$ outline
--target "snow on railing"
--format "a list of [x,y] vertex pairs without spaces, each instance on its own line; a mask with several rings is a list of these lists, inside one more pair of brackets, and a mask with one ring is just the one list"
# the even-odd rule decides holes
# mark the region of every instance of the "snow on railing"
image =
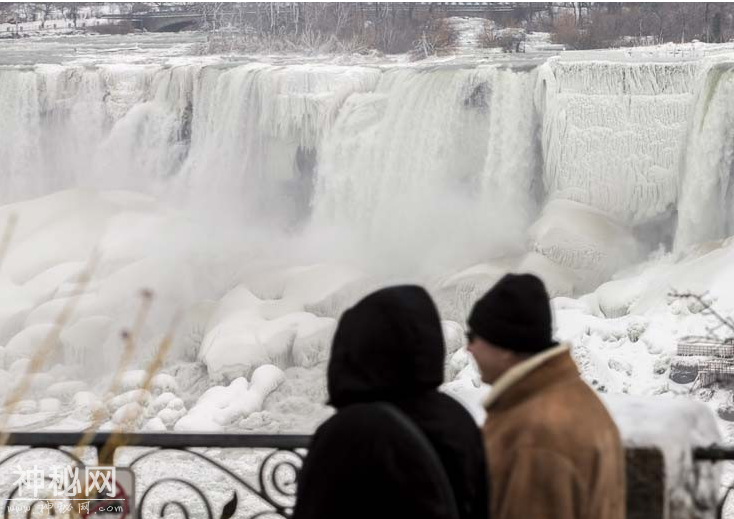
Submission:
[[[0,475],[31,463],[37,472],[39,459],[51,466],[53,462],[51,455],[33,456],[40,451],[50,451],[60,456],[65,464],[84,470],[93,466],[61,447],[85,444],[101,453],[107,452],[107,459],[96,459],[97,464],[112,464],[116,449],[135,447],[134,457],[117,469],[139,477],[137,484],[134,479],[127,482],[128,486],[143,488],[142,494],[130,504],[131,517],[148,517],[155,508],[163,517],[167,508],[175,508],[186,517],[201,517],[227,519],[239,512],[241,517],[291,517],[295,506],[296,482],[310,439],[307,435],[210,434],[128,433],[97,433],[87,442],[84,433],[70,432],[19,432],[8,434],[4,449],[8,454],[0,459]],[[628,517],[652,519],[667,517],[665,491],[666,468],[662,452],[656,447],[635,448],[627,448],[628,488]],[[700,464],[734,459],[734,448],[719,446],[693,449],[692,458]],[[0,489],[7,496],[3,505],[4,517],[14,517],[11,506],[18,494],[18,484],[3,488],[4,481],[0,477]],[[246,456],[237,455],[227,459],[226,465],[218,449],[244,449],[255,449]],[[158,455],[153,478],[142,470],[144,460]],[[48,497],[39,497],[30,508],[48,506]],[[244,471],[231,461],[246,459]],[[106,495],[96,501],[110,502],[115,500]],[[171,451],[179,451],[185,458],[171,455]],[[723,500],[717,512],[721,518]],[[200,450],[207,447],[218,450]],[[145,448],[142,454],[137,448]]]

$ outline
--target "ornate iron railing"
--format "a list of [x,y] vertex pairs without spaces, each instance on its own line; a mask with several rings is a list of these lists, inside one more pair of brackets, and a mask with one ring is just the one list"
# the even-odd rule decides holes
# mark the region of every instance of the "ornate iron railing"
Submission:
[[[50,450],[61,454],[73,465],[83,469],[85,463],[67,447],[82,445],[96,449],[98,463],[111,463],[115,449],[133,447],[146,448],[142,454],[137,454],[125,465],[138,476],[144,461],[167,452],[178,451],[215,469],[231,484],[231,497],[218,511],[212,504],[208,495],[212,490],[201,472],[190,475],[179,474],[158,478],[147,486],[135,503],[138,519],[150,517],[165,517],[169,510],[176,510],[186,518],[204,516],[208,519],[238,517],[253,519],[266,518],[289,518],[295,505],[296,480],[311,436],[304,435],[130,433],[96,433],[90,438],[81,433],[51,432],[18,432],[9,434],[3,447],[20,447],[4,455],[0,448],[0,475],[5,474],[27,454],[41,450]],[[253,458],[257,460],[255,482],[195,448],[254,449]],[[200,511],[193,515],[189,509],[190,505],[170,494],[159,500],[152,514],[146,507],[151,496],[164,485],[179,485],[183,491],[190,491],[198,502]],[[10,503],[19,490],[19,485],[13,485],[3,503],[3,518],[12,518]],[[40,499],[30,505],[30,511],[22,516],[30,518],[36,505],[44,501]],[[256,452],[267,451],[262,460]],[[99,455],[109,456],[109,460],[101,460]],[[243,505],[243,497],[250,501],[248,505]]]
[[[295,505],[296,479],[310,441],[310,435],[212,434],[128,433],[97,433],[90,437],[80,433],[52,432],[18,432],[9,434],[0,452],[0,477],[6,474],[25,456],[44,451],[60,454],[69,464],[83,468],[88,456],[78,456],[70,448],[81,444],[97,450],[97,463],[111,463],[115,450],[122,448],[143,448],[143,452],[129,451],[129,459],[117,465],[130,468],[138,477],[135,507],[138,519],[177,516],[212,519],[227,519],[233,517],[253,519],[290,518]],[[170,465],[170,458],[163,464],[155,464],[155,457],[178,451],[193,461],[182,466],[207,466],[223,477],[215,481],[202,469],[192,469],[190,474],[177,473],[170,475],[160,470],[146,483],[144,466],[152,462],[157,469]],[[247,475],[215,458],[212,451],[199,451],[203,448],[228,449],[253,449],[246,455],[254,469]],[[734,448],[718,446],[693,449],[693,459],[698,462],[734,461]],[[18,491],[17,485],[10,487],[3,502],[3,518],[33,517],[35,506],[44,500],[32,503],[30,512],[12,515],[9,504]],[[639,461],[648,468],[639,470],[632,464],[627,468],[641,477],[664,477],[664,469],[649,471],[649,455]],[[722,517],[725,503],[732,493],[730,487],[719,504],[718,517]],[[633,512],[636,505],[633,499],[627,516],[643,517]],[[164,492],[168,485],[179,485],[178,492]],[[210,493],[219,491],[219,500],[213,504]],[[181,495],[187,491],[193,499],[182,500]],[[640,507],[640,511],[648,519],[651,515]],[[226,481],[227,489],[221,489],[221,481]],[[650,502],[650,495],[645,495],[643,501]],[[662,454],[656,455],[662,463]],[[665,484],[658,482],[662,490]]]

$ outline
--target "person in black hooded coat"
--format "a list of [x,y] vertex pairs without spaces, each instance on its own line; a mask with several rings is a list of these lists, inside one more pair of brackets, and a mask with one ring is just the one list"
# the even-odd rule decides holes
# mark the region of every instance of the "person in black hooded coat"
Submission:
[[[338,411],[316,431],[299,477],[294,519],[378,519],[434,518],[487,519],[489,499],[484,449],[479,429],[469,413],[456,400],[436,390],[443,381],[445,349],[439,315],[428,293],[419,286],[396,286],[372,293],[342,315],[333,342],[327,377],[329,401]],[[414,436],[405,431],[412,427],[416,430]],[[449,496],[442,494],[447,483]]]

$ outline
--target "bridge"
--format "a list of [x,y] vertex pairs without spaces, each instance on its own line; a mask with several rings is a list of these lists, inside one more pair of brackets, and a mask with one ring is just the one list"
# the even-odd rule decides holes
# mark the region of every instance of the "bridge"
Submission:
[[187,11],[189,12],[155,12],[137,13],[121,15],[103,15],[104,18],[112,20],[122,20],[127,21],[132,24],[135,28],[145,30],[149,32],[177,32],[181,30],[193,28],[203,21],[203,13]]

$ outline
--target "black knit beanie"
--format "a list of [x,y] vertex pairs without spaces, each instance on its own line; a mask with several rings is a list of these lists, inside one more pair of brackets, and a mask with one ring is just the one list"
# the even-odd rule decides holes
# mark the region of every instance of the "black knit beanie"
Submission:
[[536,276],[529,274],[507,274],[502,278],[481,298],[475,303],[468,320],[471,331],[496,346],[521,353],[536,353],[556,345],[552,338],[552,321],[549,297],[542,281]]

